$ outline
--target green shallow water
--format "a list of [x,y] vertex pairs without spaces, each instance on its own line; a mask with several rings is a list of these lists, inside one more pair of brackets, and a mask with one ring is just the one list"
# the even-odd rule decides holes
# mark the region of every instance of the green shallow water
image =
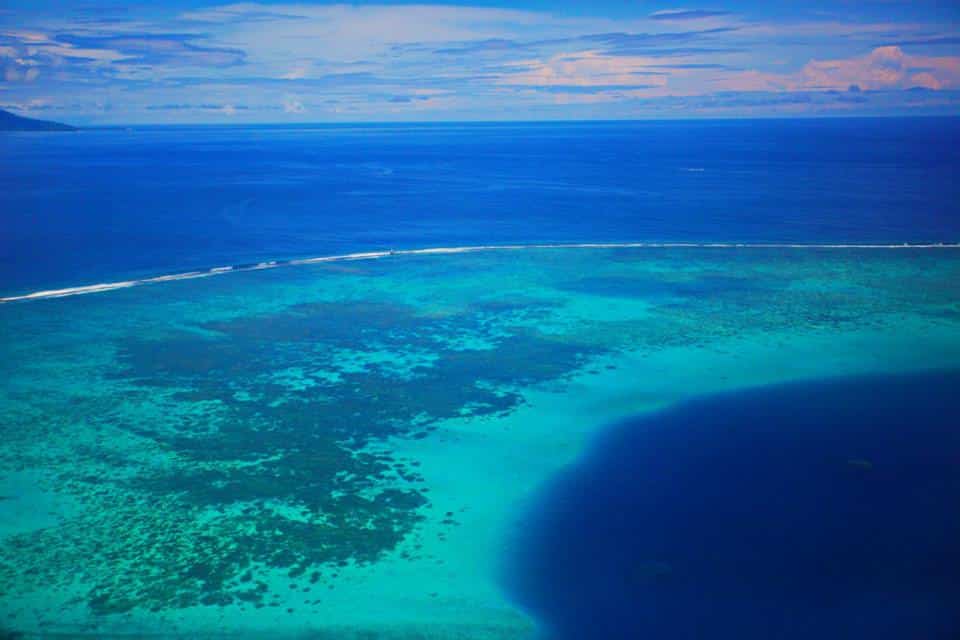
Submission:
[[591,436],[612,420],[666,406],[701,393],[817,377],[960,367],[960,250],[642,249],[557,249],[414,256],[302,266],[138,287],[106,293],[0,306],[0,629],[33,634],[235,637],[263,634],[332,638],[514,638],[533,635],[534,624],[505,598],[496,580],[505,537],[532,491],[577,456]]

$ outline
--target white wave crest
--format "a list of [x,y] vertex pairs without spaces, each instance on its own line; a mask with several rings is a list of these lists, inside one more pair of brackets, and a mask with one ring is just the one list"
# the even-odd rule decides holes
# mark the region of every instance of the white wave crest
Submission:
[[136,286],[140,281],[121,281],[123,282],[105,283],[51,290],[43,290],[24,295],[0,298],[0,302],[9,302],[13,301],[64,297],[105,291]]
[[247,266],[224,266],[206,270],[164,275],[140,279],[39,291],[27,294],[4,297],[0,297],[0,303],[48,299],[102,292],[150,284],[222,275],[228,273],[343,261],[379,259],[394,256],[405,256],[451,254],[474,252],[531,250],[540,249],[612,249],[629,248],[652,249],[688,248],[693,249],[812,249],[835,250],[893,250],[960,249],[960,243],[878,244],[837,243],[831,244],[797,243],[757,243],[639,242],[615,243],[522,244],[504,245],[477,245],[363,252],[281,261],[266,261]]

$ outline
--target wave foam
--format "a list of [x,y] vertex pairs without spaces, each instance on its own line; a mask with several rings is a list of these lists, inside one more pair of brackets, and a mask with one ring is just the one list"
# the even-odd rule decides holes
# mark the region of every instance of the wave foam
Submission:
[[217,267],[206,270],[156,276],[147,278],[40,291],[16,296],[0,297],[0,303],[36,300],[74,296],[166,282],[222,275],[229,273],[269,269],[281,267],[356,260],[370,260],[396,256],[456,254],[474,252],[531,250],[540,249],[608,249],[631,248],[659,249],[682,248],[719,249],[820,249],[833,250],[856,249],[872,250],[923,249],[960,249],[960,243],[892,244],[860,244],[764,243],[626,242],[619,243],[531,244],[497,245],[480,245],[363,252],[289,260],[275,260],[256,263]]

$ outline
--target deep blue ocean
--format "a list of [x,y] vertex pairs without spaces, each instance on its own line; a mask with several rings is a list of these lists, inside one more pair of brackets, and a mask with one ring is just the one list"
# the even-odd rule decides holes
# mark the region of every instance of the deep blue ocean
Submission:
[[0,134],[0,295],[233,264],[367,250],[469,244],[617,241],[957,242],[960,238],[960,119],[871,119],[315,126],[311,127],[187,127],[92,129],[66,134]]
[[960,434],[958,428],[960,373],[838,380],[773,387],[699,400],[661,414],[631,420],[607,432],[586,456],[547,487],[518,547],[508,581],[517,599],[543,621],[551,640],[609,639],[714,640],[905,639],[952,640],[960,630]]

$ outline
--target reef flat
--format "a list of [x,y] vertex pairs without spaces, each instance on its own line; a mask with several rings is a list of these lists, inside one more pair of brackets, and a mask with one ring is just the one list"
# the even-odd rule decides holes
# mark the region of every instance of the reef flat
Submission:
[[537,487],[581,452],[599,425],[704,393],[816,377],[952,368],[960,364],[960,250],[946,249],[871,250],[782,247],[765,249],[646,247],[402,255],[374,261],[324,263],[165,283],[86,296],[15,303],[0,307],[0,524],[0,627],[30,634],[162,633],[172,635],[314,634],[318,637],[514,638],[533,635],[534,623],[505,596],[498,579],[505,540]]

